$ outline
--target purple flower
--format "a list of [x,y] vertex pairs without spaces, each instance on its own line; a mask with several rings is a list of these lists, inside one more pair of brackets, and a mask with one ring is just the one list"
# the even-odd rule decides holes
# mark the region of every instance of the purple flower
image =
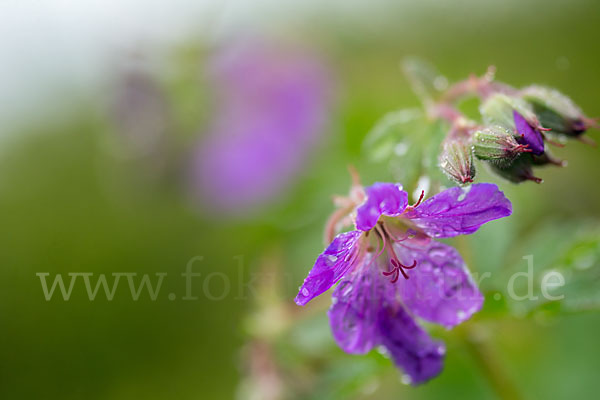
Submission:
[[512,211],[511,203],[495,185],[486,183],[448,189],[419,204],[408,206],[408,194],[392,183],[376,183],[348,201],[359,205],[355,210],[355,230],[339,234],[319,257],[301,287],[295,300],[298,305],[304,305],[339,282],[332,295],[332,305],[328,313],[334,338],[340,347],[348,353],[363,354],[378,346],[382,346],[397,366],[403,370],[413,384],[421,383],[439,374],[442,370],[445,347],[443,343],[432,339],[416,322],[416,317],[450,328],[468,319],[482,307],[483,297],[472,280],[463,260],[455,249],[431,238],[445,238],[473,233],[486,222],[510,215]]
[[542,135],[537,128],[532,127],[523,116],[518,113],[517,111],[513,110],[513,115],[517,133],[521,136],[517,141],[523,145],[527,145],[529,149],[531,149],[532,154],[539,155],[544,154],[544,141]]
[[258,205],[279,193],[305,162],[308,154],[324,131],[329,109],[330,87],[327,74],[322,65],[315,59],[302,53],[256,43],[243,43],[223,50],[213,61],[211,79],[216,87],[219,102],[207,137],[200,145],[194,159],[192,182],[200,197],[219,209],[230,212]]

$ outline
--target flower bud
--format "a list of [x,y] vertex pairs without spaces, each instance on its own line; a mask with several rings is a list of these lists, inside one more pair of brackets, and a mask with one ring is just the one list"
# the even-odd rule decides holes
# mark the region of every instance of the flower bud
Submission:
[[511,131],[499,125],[494,125],[475,132],[473,138],[473,148],[475,156],[480,159],[490,161],[498,164],[505,165],[511,163],[520,153],[531,152],[527,145],[519,144]]
[[520,98],[504,95],[506,94],[497,93],[487,98],[480,106],[480,112],[486,125],[500,125],[515,131],[517,127],[515,122],[514,115],[515,110],[519,114],[533,127],[538,127],[539,123],[531,107],[527,102]]
[[565,167],[567,165],[567,161],[558,159],[553,156],[546,150],[542,155],[532,155],[532,164],[535,166],[544,166],[549,164],[561,167]]
[[587,119],[579,107],[568,97],[556,90],[542,86],[532,85],[522,90],[521,93],[522,98],[529,103],[541,124],[545,127],[551,129],[553,133],[558,133],[573,137],[581,135],[588,127]]
[[533,154],[540,155],[544,152],[544,140],[540,131],[542,129],[538,120],[528,103],[521,99],[516,97],[511,97],[504,94],[496,94],[491,96],[479,107],[484,120],[488,124],[500,125],[509,129],[514,133],[518,143],[523,145],[527,145]]
[[490,165],[493,171],[502,177],[514,183],[520,183],[529,180],[533,181],[537,183],[541,183],[542,179],[534,176],[533,173],[532,166],[533,162],[531,154],[520,154],[512,163],[505,165],[490,163]]
[[468,183],[473,182],[476,172],[473,157],[472,147],[468,140],[464,138],[448,138],[443,144],[443,148],[439,158],[439,165],[443,172],[452,180],[462,185]]

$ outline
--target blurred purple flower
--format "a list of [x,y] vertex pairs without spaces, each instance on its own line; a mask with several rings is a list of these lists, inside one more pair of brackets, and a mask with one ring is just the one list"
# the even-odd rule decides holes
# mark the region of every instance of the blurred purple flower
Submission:
[[301,287],[295,300],[297,304],[304,305],[340,281],[333,293],[329,317],[334,338],[340,347],[348,353],[364,354],[376,346],[383,346],[398,367],[402,368],[412,384],[421,383],[437,375],[442,370],[445,347],[443,343],[435,341],[416,323],[414,316],[450,328],[468,319],[482,307],[483,297],[473,281],[461,257],[455,249],[431,238],[445,238],[473,233],[484,223],[510,215],[512,211],[511,203],[494,184],[476,184],[466,188],[450,188],[436,195],[419,205],[408,206],[408,194],[392,183],[375,183],[354,199],[347,204],[362,204],[355,209],[355,230],[339,234],[319,257]]
[[300,169],[325,128],[330,102],[328,75],[318,61],[301,53],[257,44],[245,44],[228,48],[218,55],[213,62],[211,78],[217,89],[219,103],[207,137],[199,146],[194,158],[193,171],[194,186],[199,195],[217,208],[230,212],[258,205],[278,194]]

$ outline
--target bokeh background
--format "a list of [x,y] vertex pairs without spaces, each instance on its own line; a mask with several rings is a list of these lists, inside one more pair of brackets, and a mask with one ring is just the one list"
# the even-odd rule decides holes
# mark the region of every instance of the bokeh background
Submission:
[[[388,164],[369,162],[362,141],[386,112],[420,105],[399,68],[400,60],[413,55],[430,61],[453,82],[496,65],[498,79],[517,86],[538,83],[555,87],[572,97],[590,116],[600,116],[598,65],[600,2],[590,0],[552,1],[265,1],[113,1],[8,0],[0,2],[0,397],[6,399],[193,399],[252,399],[535,398],[594,397],[600,365],[597,331],[600,327],[600,234],[599,149],[576,142],[554,152],[569,161],[569,167],[540,169],[544,184],[511,185],[481,171],[480,180],[497,182],[514,204],[514,216],[484,227],[474,236],[454,241],[474,272],[493,274],[480,285],[486,296],[485,310],[451,333],[434,327],[431,333],[449,344],[443,375],[418,388],[407,386],[389,360],[375,350],[367,356],[345,355],[333,342],[326,317],[328,295],[301,309],[291,301],[323,245],[322,228],[333,207],[330,196],[347,193],[350,181],[346,165],[355,164],[365,183],[396,178]],[[230,147],[244,143],[244,128],[260,133],[264,119],[244,120],[256,110],[266,119],[280,102],[277,82],[303,85],[281,72],[310,60],[301,72],[319,81],[315,90],[292,100],[313,121],[305,126],[293,114],[269,127],[275,134],[258,139],[268,154],[247,158],[243,147],[224,165],[242,163],[233,177],[222,177],[224,164],[198,162],[222,151],[209,148],[214,138],[235,130]],[[67,301],[57,293],[47,302],[37,273],[64,274],[75,272],[101,274],[126,273],[148,274],[155,284],[158,272],[167,274],[154,301],[145,290],[135,302],[123,278],[111,301],[101,292],[91,301],[80,277]],[[535,294],[545,270],[560,269],[567,279],[562,303],[504,301],[510,273],[527,270],[526,255],[534,255]],[[241,42],[269,47],[263,79],[253,87],[252,74],[222,72],[223,54]],[[263,173],[267,195],[243,202],[253,165],[273,161]],[[258,99],[247,104],[227,106],[227,94],[243,86]],[[182,300],[187,290],[181,274],[195,256],[193,286],[194,300]],[[196,173],[198,168],[218,183],[232,179],[224,198],[206,196],[219,191]],[[282,125],[298,127],[289,144],[278,132]],[[416,182],[404,182],[412,191]]]

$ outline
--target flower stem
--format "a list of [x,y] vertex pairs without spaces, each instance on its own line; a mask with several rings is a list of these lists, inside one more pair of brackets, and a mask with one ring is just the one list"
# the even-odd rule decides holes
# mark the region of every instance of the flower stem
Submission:
[[439,100],[439,102],[448,104],[456,102],[467,96],[473,95],[478,96],[483,99],[494,93],[503,93],[509,95],[513,95],[518,92],[516,89],[508,85],[494,81],[495,73],[495,68],[491,65],[482,77],[480,77],[473,75],[467,79],[456,83],[448,88]]

